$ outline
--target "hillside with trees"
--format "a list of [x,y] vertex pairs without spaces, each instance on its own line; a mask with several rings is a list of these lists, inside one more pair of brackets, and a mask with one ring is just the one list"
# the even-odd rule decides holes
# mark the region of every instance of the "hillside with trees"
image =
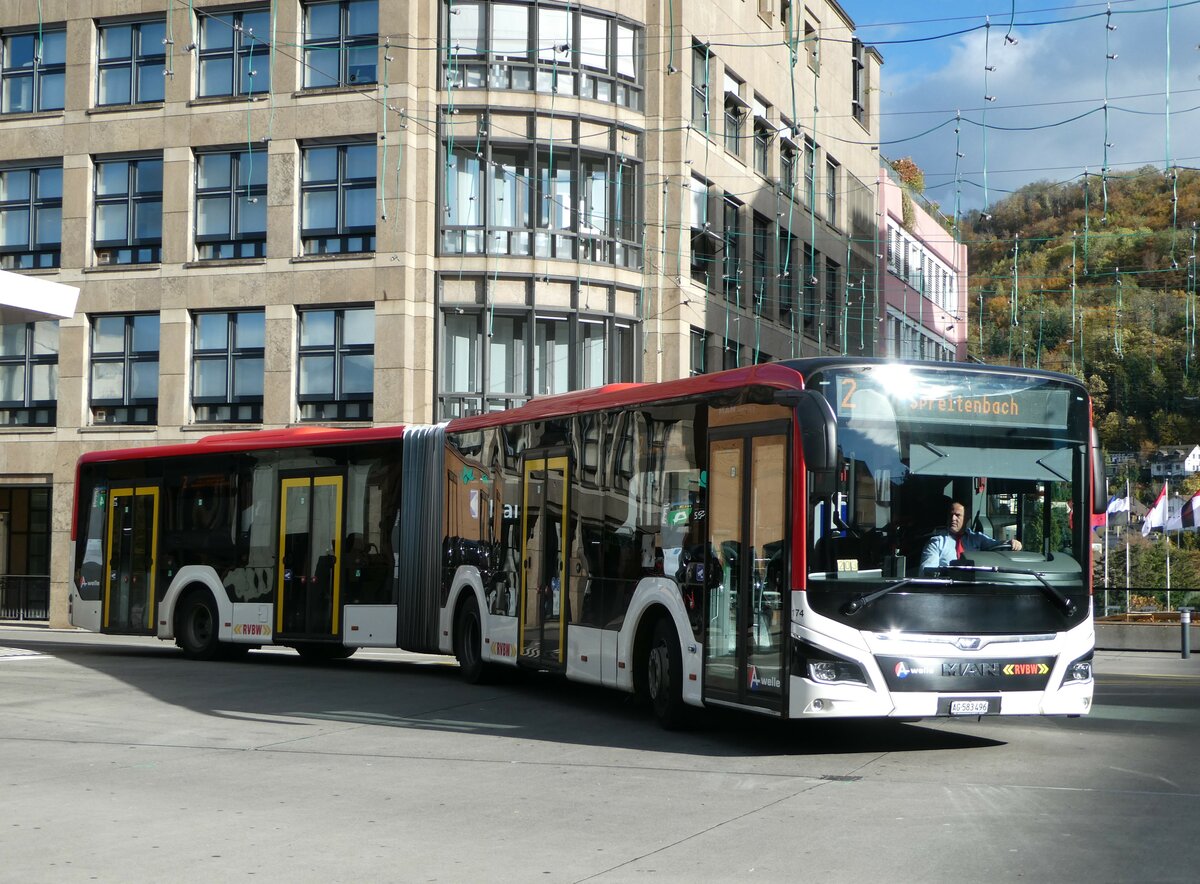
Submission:
[[1086,381],[1093,395],[1096,423],[1106,449],[1127,451],[1200,441],[1200,367],[1196,345],[1196,221],[1200,219],[1200,172],[1180,169],[1166,173],[1149,167],[1105,179],[1094,174],[1070,183],[1035,182],[964,220],[961,236],[970,244],[970,352],[986,362],[1040,367],[1072,373]]

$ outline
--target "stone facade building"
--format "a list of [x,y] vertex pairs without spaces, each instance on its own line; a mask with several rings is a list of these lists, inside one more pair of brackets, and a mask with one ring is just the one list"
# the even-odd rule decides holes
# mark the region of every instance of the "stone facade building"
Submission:
[[505,2],[450,0],[21,0],[0,4],[0,267],[79,287],[78,310],[70,320],[5,324],[0,330],[0,497],[4,579],[35,578],[50,587],[50,622],[66,623],[73,464],[84,450],[192,440],[214,433],[310,423],[424,422],[519,403],[533,396],[617,382],[658,380],[782,357],[841,352],[872,355],[878,326],[877,99],[881,57],[856,39],[853,22],[832,0]]

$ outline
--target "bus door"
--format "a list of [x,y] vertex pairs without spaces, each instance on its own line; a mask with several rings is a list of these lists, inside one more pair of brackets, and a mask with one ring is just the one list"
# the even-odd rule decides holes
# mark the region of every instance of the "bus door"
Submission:
[[708,527],[709,569],[703,691],[705,698],[778,710],[783,708],[787,597],[785,590],[787,550],[788,430],[787,422],[710,429],[709,438],[708,487]]
[[569,560],[568,505],[567,494],[569,479],[568,458],[564,455],[554,456],[544,452],[527,454],[523,472],[522,541],[522,567],[518,658],[541,665],[560,667],[565,663],[565,636],[567,588],[567,564]]
[[107,530],[105,537],[103,604],[103,632],[153,634],[155,625],[157,540],[159,508],[159,488],[154,486],[112,487],[109,492]]
[[282,637],[335,638],[339,632],[341,558],[344,480],[342,475],[280,477],[280,525],[277,569],[276,614],[276,633]]

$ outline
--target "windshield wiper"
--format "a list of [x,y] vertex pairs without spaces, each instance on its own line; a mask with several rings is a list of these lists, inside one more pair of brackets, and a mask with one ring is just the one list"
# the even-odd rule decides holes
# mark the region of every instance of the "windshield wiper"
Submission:
[[900,588],[915,583],[941,585],[952,585],[955,581],[948,579],[911,577],[900,580],[870,594],[852,600],[842,607],[842,613],[847,616],[852,616],[878,599]]
[[1073,616],[1077,610],[1075,602],[1046,580],[1042,573],[1035,570],[1010,568],[1001,566],[964,565],[951,565],[943,566],[950,569],[975,572],[998,573],[1031,576],[1038,580],[1045,594],[1057,603],[1067,616]]

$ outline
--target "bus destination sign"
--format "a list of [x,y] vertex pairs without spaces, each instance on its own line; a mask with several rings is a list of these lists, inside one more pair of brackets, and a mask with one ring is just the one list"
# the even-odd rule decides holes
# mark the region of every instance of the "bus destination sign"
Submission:
[[1070,396],[1068,389],[1036,379],[1021,385],[1014,384],[1012,378],[975,378],[969,384],[944,382],[933,373],[912,373],[905,375],[905,383],[880,383],[887,380],[866,374],[842,375],[837,378],[836,412],[839,419],[856,422],[866,420],[902,420],[923,423],[963,423],[1063,430],[1067,425]]

